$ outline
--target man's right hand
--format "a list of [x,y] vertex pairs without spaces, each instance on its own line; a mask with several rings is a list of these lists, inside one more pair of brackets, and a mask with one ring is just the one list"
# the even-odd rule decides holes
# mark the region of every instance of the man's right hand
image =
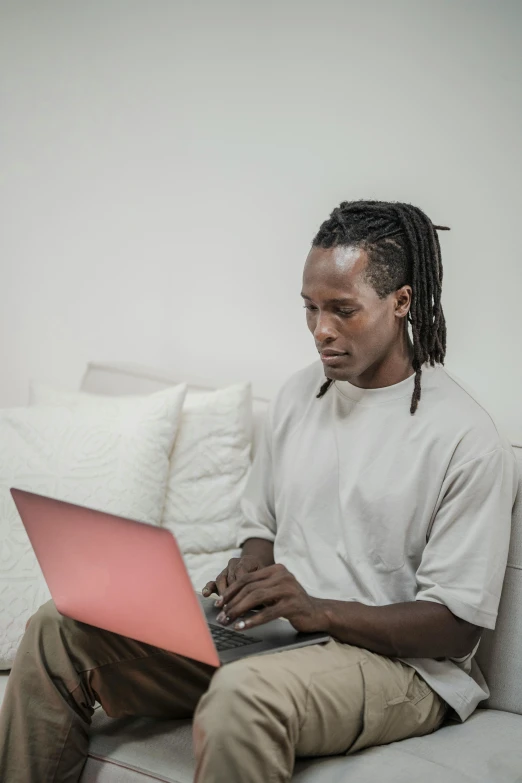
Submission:
[[244,574],[254,572],[274,563],[273,554],[273,543],[263,539],[248,539],[243,546],[241,556],[237,558],[231,558],[225,569],[217,576],[215,580],[207,583],[202,591],[203,596],[207,597],[213,593],[217,593],[220,597],[229,585],[231,584]]
[[201,593],[206,597],[214,593],[222,595],[228,586],[238,579],[242,575],[258,570],[266,566],[258,557],[251,555],[244,555],[238,558],[231,558],[226,568],[221,571],[214,581],[207,582]]

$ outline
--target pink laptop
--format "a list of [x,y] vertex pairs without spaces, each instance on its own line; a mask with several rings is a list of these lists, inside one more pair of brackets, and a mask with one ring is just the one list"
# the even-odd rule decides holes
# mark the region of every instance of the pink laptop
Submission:
[[215,598],[205,598],[194,589],[174,535],[167,529],[47,497],[12,487],[11,493],[58,611],[68,617],[217,667],[247,655],[262,654],[310,644],[327,642],[330,637],[323,633],[305,634],[297,632],[289,622],[281,618],[254,629],[240,632],[222,626],[215,621],[219,610],[214,605]]

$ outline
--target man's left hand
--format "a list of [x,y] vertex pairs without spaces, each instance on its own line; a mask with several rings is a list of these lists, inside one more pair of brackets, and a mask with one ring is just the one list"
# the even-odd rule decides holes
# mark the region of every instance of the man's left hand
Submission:
[[[280,617],[288,619],[296,630],[302,632],[312,632],[327,630],[327,619],[320,599],[310,597],[293,575],[281,564],[275,564],[244,575],[227,588],[219,600],[222,611],[217,620],[224,625],[233,625],[236,630],[250,629]],[[245,613],[260,605],[264,606],[253,617],[235,622]]]

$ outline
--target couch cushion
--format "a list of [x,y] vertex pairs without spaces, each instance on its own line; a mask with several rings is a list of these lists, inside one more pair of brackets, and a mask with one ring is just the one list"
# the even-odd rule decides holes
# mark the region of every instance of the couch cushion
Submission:
[[[466,783],[519,783],[522,766],[522,717],[500,711],[479,709],[463,724],[449,722],[434,734],[361,751],[353,756],[303,760],[297,762],[293,780],[299,783],[373,783],[379,780],[395,783]],[[93,716],[89,756],[80,783],[145,783],[150,780],[172,783],[192,783],[194,768],[190,721],[156,721],[146,718],[139,719],[125,718],[115,720],[108,718],[99,706]],[[7,682],[7,672],[0,672],[0,704]]]
[[[441,783],[520,783],[522,766],[522,716],[497,711],[479,709],[464,724],[449,722],[434,734],[365,750],[351,756],[298,760],[292,780],[301,783],[374,783],[382,779],[390,783]],[[143,783],[147,780],[164,781],[168,783],[192,783],[194,768],[190,721],[157,721],[146,718],[124,718],[115,720],[107,717],[100,708],[93,717],[89,757],[80,783]]]
[[9,672],[8,670],[2,670],[0,673],[0,707],[2,702],[5,691],[7,685]]
[[388,783],[489,783],[521,783],[522,749],[520,742],[522,735],[522,716],[497,711],[478,709],[464,724],[449,722],[434,734],[367,749],[351,757],[301,762],[293,780],[299,783],[374,783],[383,779]]
[[522,448],[514,447],[514,451],[519,465],[520,475],[518,494],[513,511],[512,531],[508,561],[495,631],[484,631],[477,655],[477,660],[490,689],[491,697],[481,705],[500,710],[508,710],[522,715],[522,523]]

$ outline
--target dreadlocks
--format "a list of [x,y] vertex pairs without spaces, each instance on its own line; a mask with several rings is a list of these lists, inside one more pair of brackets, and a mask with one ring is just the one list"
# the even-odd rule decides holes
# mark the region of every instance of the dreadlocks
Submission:
[[[360,200],[342,202],[321,225],[311,245],[326,248],[337,246],[355,246],[367,252],[368,262],[365,278],[372,286],[379,297],[383,298],[404,285],[412,286],[412,298],[407,320],[411,323],[413,338],[413,356],[412,365],[415,372],[414,389],[409,413],[414,414],[421,396],[421,366],[426,362],[443,364],[446,350],[446,325],[440,299],[443,273],[440,246],[436,230],[450,230],[444,226],[435,226],[419,208],[407,203]],[[327,379],[316,396],[321,398],[332,384],[332,379]]]

